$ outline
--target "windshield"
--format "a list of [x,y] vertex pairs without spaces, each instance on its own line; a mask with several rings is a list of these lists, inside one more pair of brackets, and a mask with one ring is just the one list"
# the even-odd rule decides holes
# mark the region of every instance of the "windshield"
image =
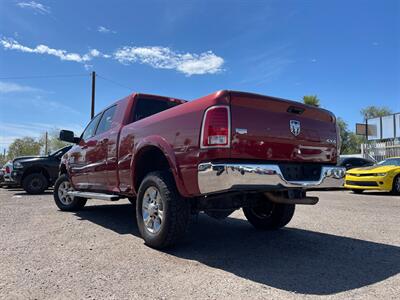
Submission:
[[393,158],[391,159],[387,159],[378,163],[377,165],[382,166],[387,166],[391,165],[400,166],[400,158]]
[[66,146],[66,147],[59,149],[56,150],[50,153],[49,156],[58,156],[62,155],[62,154],[67,152],[71,147],[72,146]]

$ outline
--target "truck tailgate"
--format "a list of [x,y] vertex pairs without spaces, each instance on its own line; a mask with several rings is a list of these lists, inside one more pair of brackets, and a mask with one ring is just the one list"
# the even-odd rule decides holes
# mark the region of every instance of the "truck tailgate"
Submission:
[[231,112],[232,136],[231,157],[243,159],[260,160],[300,162],[314,162],[335,163],[337,152],[336,147],[337,137],[335,120],[334,116],[327,111],[299,103],[265,96],[236,92],[231,92]]

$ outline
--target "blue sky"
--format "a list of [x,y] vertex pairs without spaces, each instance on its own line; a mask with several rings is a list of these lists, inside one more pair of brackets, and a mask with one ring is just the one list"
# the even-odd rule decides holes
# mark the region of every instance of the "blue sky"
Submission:
[[[0,149],[8,146],[13,138],[27,135],[38,136],[46,130],[57,128],[69,128],[79,132],[89,120],[90,108],[90,73],[93,69],[101,76],[119,83],[119,85],[98,77],[96,111],[133,91],[164,95],[191,100],[221,89],[250,91],[300,101],[303,95],[316,94],[321,100],[322,105],[347,121],[353,130],[355,122],[361,121],[360,109],[369,105],[387,106],[395,112],[400,112],[400,1],[393,0],[313,1],[210,0],[200,1],[189,0],[183,1],[102,1],[0,0]],[[69,77],[35,78],[18,79],[25,76],[74,75]]]

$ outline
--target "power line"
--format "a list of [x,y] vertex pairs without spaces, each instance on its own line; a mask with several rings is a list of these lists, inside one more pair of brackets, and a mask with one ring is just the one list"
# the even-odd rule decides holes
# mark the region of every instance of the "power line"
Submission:
[[[30,79],[51,78],[57,78],[76,77],[80,77],[91,76],[91,73],[86,73],[82,74],[65,74],[45,75],[39,75],[25,76],[5,77],[0,77],[0,80],[17,80]],[[97,73],[96,76],[104,80],[114,84],[118,86],[129,90],[132,91],[132,88],[129,87],[116,81],[103,76]]]
[[129,87],[119,83],[115,81],[110,79],[98,74],[99,73],[95,74],[98,75],[96,76],[102,79],[110,82],[114,84],[129,90],[132,91],[132,88]]
[[68,74],[50,75],[41,75],[25,76],[7,77],[0,77],[0,80],[12,80],[27,79],[46,78],[56,78],[75,77],[79,77],[88,76],[91,74],[87,73],[84,74],[80,73],[82,74]]

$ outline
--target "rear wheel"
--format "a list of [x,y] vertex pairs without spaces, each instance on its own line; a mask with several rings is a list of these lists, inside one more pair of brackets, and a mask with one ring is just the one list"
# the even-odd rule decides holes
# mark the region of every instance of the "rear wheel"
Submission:
[[398,195],[400,194],[400,175],[398,175],[394,178],[392,188],[392,193]]
[[353,189],[353,191],[352,189],[353,193],[358,194],[364,193],[362,192],[365,190],[359,189]]
[[140,186],[138,193],[136,204],[136,212],[138,228],[145,243],[151,247],[159,249],[165,248],[173,245],[179,241],[185,233],[188,226],[190,215],[190,208],[189,201],[180,196],[176,188],[172,175],[168,172],[151,172],[145,177]]
[[43,174],[39,173],[34,173],[28,175],[23,179],[22,186],[25,191],[29,194],[38,194],[42,193],[47,189],[48,185],[48,181],[46,177]]
[[63,211],[76,211],[83,208],[87,201],[87,199],[79,197],[70,196],[68,193],[69,191],[73,191],[73,188],[67,175],[63,173],[57,180],[54,186],[54,192],[53,194],[55,202],[59,209]]
[[291,220],[294,214],[295,208],[295,204],[282,204],[274,203],[266,199],[261,204],[255,207],[244,207],[243,210],[244,214],[247,219],[255,228],[263,230],[272,230],[281,228],[288,224]]

